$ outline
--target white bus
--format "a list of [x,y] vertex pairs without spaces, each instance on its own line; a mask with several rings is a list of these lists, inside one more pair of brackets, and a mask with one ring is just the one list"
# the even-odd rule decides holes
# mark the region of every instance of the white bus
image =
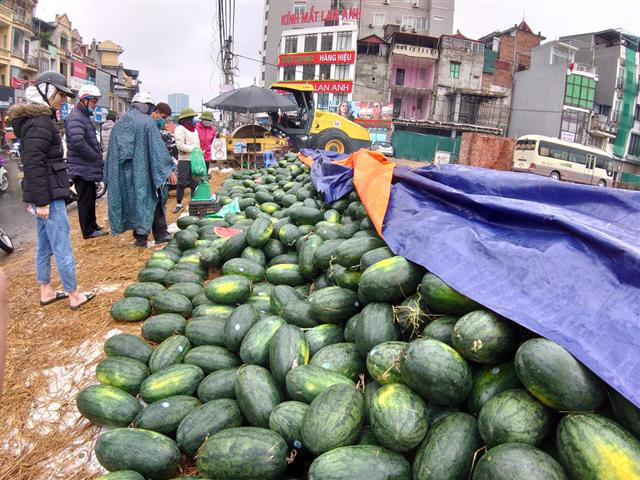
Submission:
[[601,186],[613,186],[613,164],[611,155],[602,150],[549,137],[537,135],[527,135],[518,138],[514,154],[513,165],[513,171],[533,173],[553,178],[551,179]]

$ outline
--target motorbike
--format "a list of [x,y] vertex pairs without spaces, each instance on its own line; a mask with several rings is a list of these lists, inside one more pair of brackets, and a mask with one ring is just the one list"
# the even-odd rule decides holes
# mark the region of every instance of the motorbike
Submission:
[[9,151],[9,155],[11,160],[19,160],[20,158],[20,141],[16,140],[12,145]]
[[0,193],[3,193],[7,191],[9,187],[9,179],[7,170],[5,167],[5,162],[4,158],[1,154],[0,157]]
[[0,228],[0,249],[4,250],[7,253],[12,253],[14,250],[14,246],[12,241],[10,237]]

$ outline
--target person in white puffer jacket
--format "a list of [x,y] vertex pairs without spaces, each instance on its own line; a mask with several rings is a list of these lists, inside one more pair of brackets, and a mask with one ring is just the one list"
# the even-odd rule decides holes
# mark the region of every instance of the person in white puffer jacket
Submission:
[[178,152],[178,184],[176,194],[176,206],[173,213],[179,212],[183,209],[182,201],[185,189],[190,188],[192,195],[195,189],[196,184],[192,176],[191,169],[191,154],[194,148],[200,148],[199,134],[196,130],[194,120],[197,114],[192,108],[186,108],[181,111],[178,120],[178,125],[174,131],[174,135]]

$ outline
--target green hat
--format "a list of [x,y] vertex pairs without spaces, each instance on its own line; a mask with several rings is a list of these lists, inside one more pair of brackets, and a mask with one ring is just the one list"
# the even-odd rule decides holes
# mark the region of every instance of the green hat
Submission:
[[212,121],[214,120],[212,112],[208,111],[204,111],[200,116],[200,120],[205,120]]
[[178,118],[178,121],[188,118],[197,116],[197,113],[191,108],[186,108],[182,110],[181,110],[180,114]]

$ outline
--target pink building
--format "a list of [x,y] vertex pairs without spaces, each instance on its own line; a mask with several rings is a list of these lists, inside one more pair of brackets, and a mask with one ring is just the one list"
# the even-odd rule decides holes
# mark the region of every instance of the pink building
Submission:
[[429,118],[431,109],[430,105],[436,71],[436,65],[438,58],[438,39],[433,37],[400,31],[392,34],[390,40],[391,45],[389,62],[390,68],[390,101],[393,105],[393,119],[418,120],[425,120]]

